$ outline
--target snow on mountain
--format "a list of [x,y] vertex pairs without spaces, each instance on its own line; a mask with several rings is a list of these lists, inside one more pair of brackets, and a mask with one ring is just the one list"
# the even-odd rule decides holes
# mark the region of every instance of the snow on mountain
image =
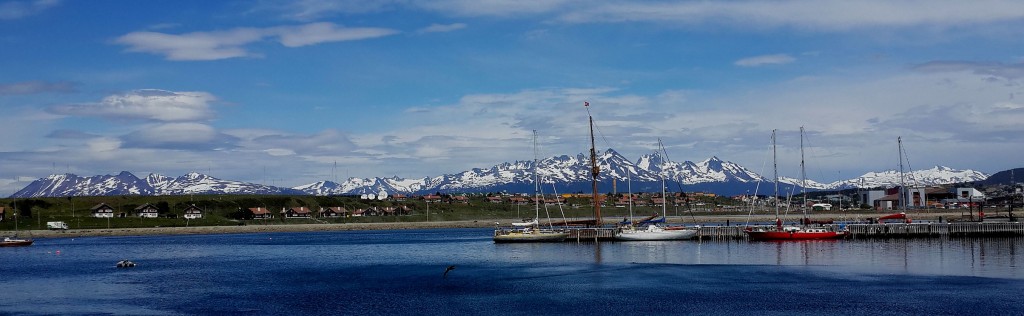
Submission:
[[[421,179],[379,178],[359,179],[355,178],[347,180],[342,185],[324,181],[293,188],[311,194],[321,195],[374,193],[384,190],[390,193],[473,191],[479,192],[505,190],[524,192],[532,190],[534,179],[534,161],[517,161],[499,164],[489,168],[478,168],[459,173]],[[714,182],[733,182],[748,183],[762,180],[761,176],[739,165],[714,157],[698,163],[688,162],[670,162],[658,153],[644,155],[634,163],[611,148],[597,155],[597,164],[600,168],[599,181],[607,181],[613,178],[624,183],[628,176],[633,183],[660,182],[663,175],[669,182],[680,182],[685,185]],[[591,168],[589,155],[581,153],[574,156],[562,155],[538,160],[536,171],[543,183],[555,183],[564,186],[587,184],[591,181]]]
[[[285,188],[221,179],[194,172],[175,178],[154,174],[141,179],[126,171],[116,175],[101,175],[90,177],[81,177],[71,174],[51,175],[33,182],[12,196],[19,197],[217,194],[293,194],[334,195],[396,193],[408,194],[442,192],[532,192],[534,185],[534,160],[502,163],[488,168],[476,168],[458,173],[415,179],[406,179],[398,177],[351,178],[339,183],[331,181],[321,181],[292,188]],[[622,183],[629,180],[634,187],[642,190],[660,186],[662,176],[670,183],[688,186],[686,190],[706,190],[722,194],[734,194],[751,191],[758,183],[772,181],[740,165],[714,157],[696,163],[689,161],[677,162],[669,161],[657,152],[645,155],[632,162],[611,148],[597,155],[597,163],[600,168],[599,180],[606,187],[613,178]],[[547,158],[537,161],[537,171],[546,190],[549,184],[559,186],[562,192],[587,191],[591,180],[591,169],[589,155],[581,153],[574,156],[564,155]],[[937,166],[930,169],[904,173],[904,182],[908,185],[933,185],[984,180],[989,175],[971,170],[959,170]],[[806,188],[814,190],[829,190],[851,188],[891,187],[900,184],[899,172],[891,171],[871,172],[856,178],[826,184],[807,179]],[[779,183],[799,187],[803,182],[798,179],[780,177]]]
[[139,178],[127,171],[123,171],[117,175],[100,175],[89,177],[82,177],[72,174],[51,175],[34,181],[11,196],[20,198],[35,197],[88,196],[143,195],[224,194],[306,194],[297,190],[235,181],[223,180],[193,172],[177,178],[172,178],[157,174],[151,174],[144,179]]
[[864,188],[897,186],[903,183],[908,186],[927,186],[945,184],[981,181],[988,178],[988,174],[972,170],[958,170],[942,166],[936,166],[929,169],[904,172],[902,182],[900,178],[900,172],[896,170],[889,170],[881,172],[870,172],[856,178],[834,182],[827,185],[822,189]]

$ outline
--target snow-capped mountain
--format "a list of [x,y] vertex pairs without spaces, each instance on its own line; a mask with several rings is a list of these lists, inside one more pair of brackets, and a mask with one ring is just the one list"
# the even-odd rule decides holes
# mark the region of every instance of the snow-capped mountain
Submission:
[[65,174],[53,175],[34,181],[11,196],[20,198],[35,197],[86,196],[145,195],[224,194],[305,194],[304,192],[288,188],[284,188],[234,181],[218,179],[210,176],[194,172],[175,178],[165,176],[157,174],[151,174],[144,179],[140,179],[130,172],[123,171],[117,175],[100,175],[89,177],[82,177],[72,174]]
[[[927,186],[945,184],[981,181],[987,179],[989,175],[984,173],[972,170],[958,170],[942,166],[936,166],[929,169],[904,172],[902,183],[908,186]],[[896,170],[888,170],[881,172],[870,172],[853,179],[843,180],[827,184],[819,189],[826,189],[864,188],[877,187],[896,186],[901,183],[900,172]]]
[[[35,181],[13,195],[15,197],[44,197],[67,196],[223,194],[300,194],[323,195],[376,194],[414,194],[440,192],[534,192],[534,161],[515,161],[502,163],[488,168],[477,168],[457,173],[424,178],[408,179],[398,177],[350,178],[341,183],[322,181],[291,188],[285,188],[219,179],[195,172],[174,178],[153,173],[142,180],[129,172],[112,175],[81,177],[71,174],[52,175]],[[624,192],[627,180],[635,192],[660,190],[663,176],[670,190],[704,191],[727,195],[758,192],[757,187],[761,182],[770,183],[768,179],[740,165],[714,157],[696,163],[689,161],[677,162],[669,161],[657,152],[645,155],[633,162],[610,148],[599,154],[596,161],[601,170],[598,178],[600,190]],[[591,180],[589,155],[581,153],[574,156],[564,155],[546,158],[536,162],[537,172],[541,179],[541,190],[545,192],[589,192]],[[921,186],[986,180],[989,175],[971,170],[958,170],[939,166],[929,169],[904,173],[904,184]],[[899,171],[885,171],[868,173],[859,177],[825,184],[806,179],[806,189],[825,190],[895,186],[900,183]],[[802,180],[783,177],[778,180],[786,189],[801,186]]]
[[[491,192],[498,191],[521,192],[532,192],[534,184],[534,161],[516,161],[509,163],[504,163],[485,169],[478,168],[459,173],[419,179],[386,178],[350,179],[342,183],[323,181],[293,188],[311,194],[322,195],[375,193],[383,191],[393,193],[444,192]],[[624,184],[628,179],[639,189],[649,189],[655,185],[659,187],[663,175],[669,183],[687,185],[735,183],[751,183],[762,180],[761,176],[739,165],[713,157],[698,163],[688,161],[682,162],[667,161],[658,153],[648,154],[633,162],[609,148],[597,157],[597,163],[600,168],[599,181],[606,185],[613,179]],[[546,158],[537,162],[537,173],[545,187],[553,184],[559,192],[573,192],[588,189],[591,179],[591,169],[589,156],[581,153],[574,156],[565,155]],[[551,188],[541,189],[550,192]]]

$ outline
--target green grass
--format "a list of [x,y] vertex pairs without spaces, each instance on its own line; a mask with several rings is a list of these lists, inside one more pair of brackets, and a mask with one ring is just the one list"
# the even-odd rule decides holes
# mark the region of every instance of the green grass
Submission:
[[[63,221],[74,229],[205,226],[229,226],[243,224],[288,224],[317,223],[312,219],[281,219],[277,213],[283,208],[306,206],[312,210],[315,216],[320,207],[341,206],[351,210],[370,207],[407,206],[413,210],[412,215],[392,216],[373,216],[321,219],[322,223],[341,223],[410,222],[530,218],[534,216],[534,205],[522,205],[498,204],[487,202],[484,195],[471,195],[469,204],[453,203],[426,203],[417,200],[401,201],[369,201],[350,196],[277,196],[255,195],[205,195],[201,196],[125,196],[13,199],[0,199],[0,206],[6,207],[5,221],[0,222],[0,230],[14,230],[13,216],[15,204],[23,216],[19,217],[19,230],[46,229],[47,221]],[[552,219],[562,218],[562,211],[568,219],[588,218],[594,216],[588,199],[569,198],[560,211],[557,205],[548,206],[547,211]],[[263,206],[272,211],[277,218],[265,220],[238,220],[231,217],[237,210]],[[103,202],[114,208],[115,214],[126,213],[126,218],[92,218],[90,208]],[[162,208],[161,217],[156,219],[135,217],[134,208],[147,203]],[[192,203],[205,211],[203,219],[187,220],[183,218],[183,210]],[[602,215],[608,217],[628,217],[628,209],[608,205],[602,207]],[[660,208],[634,207],[634,215],[639,216],[660,212]],[[684,216],[690,214],[679,208],[669,208],[669,216]],[[697,209],[696,214],[705,214],[709,211]],[[175,214],[178,218],[164,218],[168,214]],[[540,218],[547,218],[543,207]],[[722,201],[708,201],[712,205]],[[573,207],[569,204],[584,205],[579,207]]]

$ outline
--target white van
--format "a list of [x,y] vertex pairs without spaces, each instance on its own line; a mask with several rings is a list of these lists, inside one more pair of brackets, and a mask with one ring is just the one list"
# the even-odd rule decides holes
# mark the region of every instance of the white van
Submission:
[[47,222],[47,228],[51,230],[66,230],[70,227],[64,222],[60,221],[55,221],[57,222]]

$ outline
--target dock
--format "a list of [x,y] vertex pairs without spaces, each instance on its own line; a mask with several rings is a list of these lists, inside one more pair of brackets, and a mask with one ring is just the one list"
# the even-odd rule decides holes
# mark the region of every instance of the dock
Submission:
[[[967,237],[991,237],[1024,236],[1024,222],[959,222],[947,223],[893,223],[871,224],[835,224],[823,225],[828,228],[837,229],[844,227],[850,232],[849,239],[893,238],[944,238]],[[747,235],[743,231],[745,226],[699,226],[696,240],[739,240],[746,239]],[[593,242],[614,240],[615,228],[603,228],[569,228],[569,237],[565,240],[571,242]]]
[[850,224],[846,226],[850,233],[850,238],[900,238],[937,237],[992,237],[1015,236],[1024,236],[1024,223],[1018,222],[958,222],[954,223],[921,223],[899,224]]

